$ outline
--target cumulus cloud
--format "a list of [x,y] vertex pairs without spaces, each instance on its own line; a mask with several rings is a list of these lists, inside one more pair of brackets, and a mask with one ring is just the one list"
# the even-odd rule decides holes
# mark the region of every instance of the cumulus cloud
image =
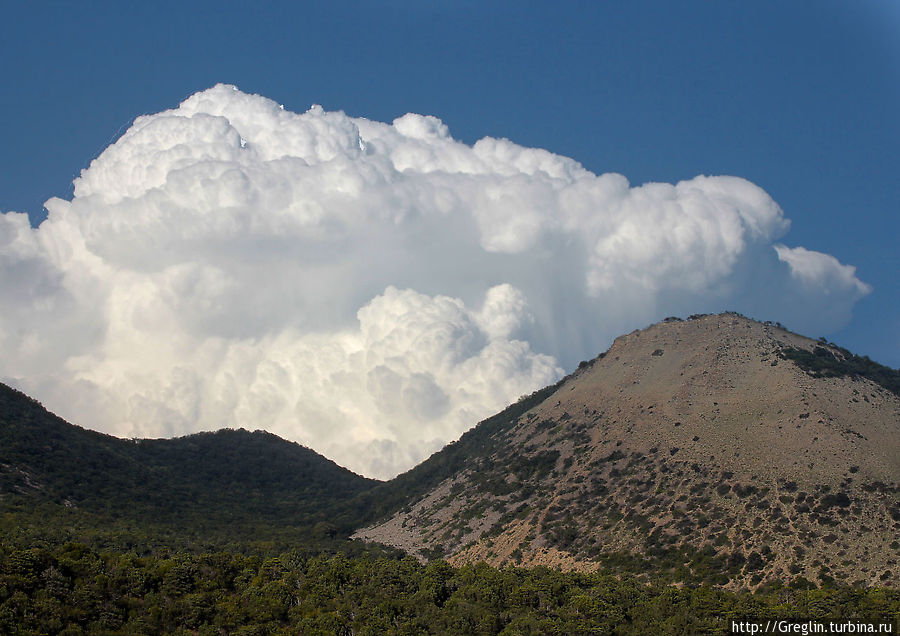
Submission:
[[221,85],[194,95],[172,110],[139,118],[76,179],[73,199],[47,201],[48,218],[36,229],[14,211],[0,215],[0,376],[41,399],[61,415],[89,427],[124,436],[167,436],[231,426],[262,428],[301,442],[362,473],[385,478],[406,469],[514,399],[551,382],[582,359],[592,357],[620,333],[672,314],[733,309],[819,334],[838,328],[848,319],[854,303],[870,291],[851,268],[828,255],[780,243],[790,226],[781,209],[762,189],[738,177],[700,177],[680,183],[631,186],[621,174],[593,175],[572,159],[488,137],[470,146],[454,140],[445,124],[435,117],[407,114],[388,125],[321,109],[292,113],[270,100]]

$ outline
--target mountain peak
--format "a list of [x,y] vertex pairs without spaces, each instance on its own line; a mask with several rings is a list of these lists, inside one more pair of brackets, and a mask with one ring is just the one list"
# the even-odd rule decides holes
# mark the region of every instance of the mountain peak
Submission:
[[820,355],[845,364],[850,352],[732,313],[666,320],[617,338],[607,352],[584,364],[539,403],[493,430],[480,453],[468,458],[462,469],[433,487],[417,502],[380,524],[358,532],[358,536],[394,545],[420,557],[445,554],[453,564],[486,559],[491,564],[549,564],[568,569],[613,568],[637,561],[677,579],[702,578],[716,583],[751,587],[767,579],[801,576],[822,581],[836,576],[865,583],[897,579],[898,568],[887,565],[898,558],[894,538],[900,528],[900,446],[900,396],[856,372],[824,378],[791,358]]

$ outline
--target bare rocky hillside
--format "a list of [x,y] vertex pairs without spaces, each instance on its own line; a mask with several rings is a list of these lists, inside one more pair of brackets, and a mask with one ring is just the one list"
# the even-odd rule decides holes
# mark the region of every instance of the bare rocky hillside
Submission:
[[420,558],[442,556],[454,564],[484,560],[491,564],[549,565],[569,570],[588,570],[605,567],[673,580],[701,580],[733,587],[751,587],[773,579],[900,585],[900,397],[887,386],[856,375],[820,378],[790,358],[792,354],[830,361],[839,368],[848,352],[732,313],[663,322],[618,338],[606,353],[580,367],[545,400],[489,433],[480,452],[469,452],[462,469],[389,518],[357,532],[355,536],[400,548]]

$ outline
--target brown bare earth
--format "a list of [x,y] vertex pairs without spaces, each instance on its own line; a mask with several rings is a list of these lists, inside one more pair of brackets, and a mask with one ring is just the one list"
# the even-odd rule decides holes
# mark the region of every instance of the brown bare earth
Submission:
[[664,322],[618,338],[609,350],[571,375],[551,396],[494,434],[484,453],[466,459],[466,468],[387,520],[356,532],[359,538],[395,546],[421,559],[442,555],[455,565],[482,560],[494,565],[546,565],[567,570],[615,569],[663,574],[670,580],[698,578],[730,587],[754,587],[768,580],[801,577],[820,582],[831,578],[847,583],[900,585],[900,397],[881,386],[860,377],[815,378],[779,353],[789,346],[810,351],[821,344],[768,323],[759,323],[733,313]]

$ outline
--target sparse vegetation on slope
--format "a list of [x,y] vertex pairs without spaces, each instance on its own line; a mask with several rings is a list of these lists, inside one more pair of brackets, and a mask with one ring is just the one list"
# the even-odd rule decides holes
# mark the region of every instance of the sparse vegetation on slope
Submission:
[[542,402],[558,388],[564,380],[524,396],[499,413],[486,419],[462,435],[458,441],[449,444],[413,469],[377,486],[359,497],[357,504],[365,510],[366,519],[375,519],[406,505],[437,485],[469,468],[471,460],[491,453],[497,441],[497,434],[510,428],[521,415]]
[[538,403],[497,427],[476,430],[483,442],[442,482],[379,525],[359,531],[358,536],[394,545],[426,560],[440,554],[455,564],[485,560],[497,566],[546,564],[567,569],[638,574],[649,581],[757,587],[768,581],[804,577],[823,585],[837,579],[860,585],[898,581],[900,552],[891,544],[900,527],[900,467],[897,463],[900,401],[868,381],[819,384],[782,361],[780,350],[815,344],[775,325],[755,322],[733,313],[673,320],[621,337],[604,356],[584,364]]
[[843,348],[823,343],[810,350],[796,347],[785,347],[778,352],[781,357],[792,361],[814,377],[839,377],[866,378],[885,388],[900,397],[900,371],[877,363],[865,356],[858,356]]

